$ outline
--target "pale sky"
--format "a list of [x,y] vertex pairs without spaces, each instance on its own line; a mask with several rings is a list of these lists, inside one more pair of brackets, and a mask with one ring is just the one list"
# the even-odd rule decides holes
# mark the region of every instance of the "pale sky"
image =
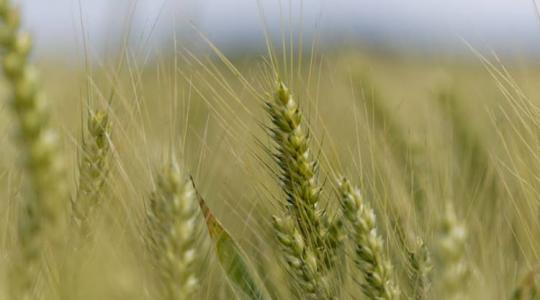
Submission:
[[307,38],[314,33],[320,34],[323,40],[330,40],[338,45],[342,42],[364,42],[379,43],[392,47],[408,47],[421,49],[430,46],[437,48],[464,48],[463,39],[477,47],[504,52],[540,55],[540,21],[536,15],[532,0],[100,0],[20,0],[24,13],[26,26],[35,34],[39,53],[73,54],[82,52],[82,23],[92,51],[99,52],[117,45],[122,40],[118,37],[131,27],[131,45],[143,48],[158,45],[160,41],[171,40],[175,32],[179,35],[191,31],[190,22],[223,48],[240,48],[254,45],[262,40],[264,27],[260,13],[262,10],[268,30],[277,36],[282,28],[293,27],[295,32],[303,31]]

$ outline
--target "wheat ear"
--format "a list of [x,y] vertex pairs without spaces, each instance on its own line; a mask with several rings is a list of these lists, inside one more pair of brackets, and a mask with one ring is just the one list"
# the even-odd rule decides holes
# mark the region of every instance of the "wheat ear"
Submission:
[[67,194],[63,162],[61,158],[57,133],[51,129],[49,123],[49,112],[46,101],[39,87],[37,72],[28,62],[32,46],[30,35],[20,32],[20,15],[18,9],[14,8],[8,0],[1,0],[0,5],[0,46],[2,53],[3,71],[9,82],[11,91],[11,107],[16,117],[17,126],[21,152],[24,158],[24,165],[28,175],[31,192],[25,199],[23,205],[23,212],[20,217],[18,234],[19,240],[19,259],[14,264],[11,287],[12,299],[24,299],[28,297],[37,272],[36,268],[46,240],[55,244],[60,241],[61,237],[60,233],[64,223],[65,202]]
[[110,142],[112,130],[108,115],[106,111],[97,111],[89,110],[87,124],[84,130],[82,142],[82,154],[79,163],[79,181],[76,199],[72,202],[74,216],[79,226],[85,227],[87,220],[95,209],[99,204],[110,169],[111,146]]
[[304,293],[303,296],[309,299],[328,299],[325,293],[327,289],[324,285],[320,274],[317,269],[318,265],[317,259],[314,253],[307,247],[303,238],[296,226],[291,216],[281,218],[273,216],[273,226],[279,242],[280,248],[283,252],[289,271],[294,278],[296,282]]
[[193,295],[197,288],[199,281],[194,271],[194,267],[198,253],[196,236],[198,231],[197,220],[198,212],[195,192],[191,180],[183,176],[177,164],[172,162],[158,177],[156,190],[152,194],[150,198],[150,206],[147,213],[149,227],[148,236],[149,247],[153,255],[160,278],[163,299],[171,300],[186,299]]
[[308,243],[312,245],[321,245],[320,236],[320,227],[322,211],[318,208],[321,189],[317,177],[318,163],[312,156],[309,146],[309,136],[302,126],[302,115],[297,104],[284,84],[280,83],[273,102],[267,102],[267,108],[274,126],[271,130],[271,135],[275,142],[276,146],[275,160],[280,168],[281,173],[280,180],[287,199],[288,204],[298,224],[301,233]]
[[398,288],[393,281],[393,270],[389,260],[386,256],[383,247],[383,242],[377,231],[375,214],[371,207],[363,198],[358,188],[353,188],[347,179],[344,178],[339,181],[339,189],[343,211],[345,216],[349,222],[351,229],[351,238],[355,246],[355,262],[358,268],[363,274],[364,280],[361,284],[364,293],[370,299],[397,299],[399,294]]
[[438,253],[441,272],[438,279],[440,286],[440,294],[445,296],[446,299],[464,299],[467,282],[469,275],[469,270],[465,255],[465,250],[467,235],[466,227],[458,221],[454,209],[452,205],[447,205],[439,239],[439,253]]
[[422,300],[429,299],[429,292],[431,288],[431,281],[430,277],[433,266],[432,265],[431,257],[430,253],[428,249],[422,240],[419,237],[417,240],[415,249],[412,250],[408,250],[408,258],[411,266],[412,272],[411,280],[412,284],[413,298],[417,300]]
[[[309,147],[309,135],[303,127],[302,120],[302,115],[297,103],[293,98],[287,87],[280,82],[273,100],[266,103],[273,126],[270,130],[270,134],[275,144],[274,159],[280,170],[279,175],[282,189],[286,197],[287,211],[284,218],[274,216],[274,228],[285,257],[290,273],[301,288],[304,294],[316,295],[321,299],[329,297],[329,292],[324,284],[329,265],[328,260],[329,250],[328,246],[334,242],[331,228],[325,228],[325,212],[319,206],[321,187],[318,181],[318,164]],[[302,249],[293,249],[283,241],[283,237],[287,235],[291,238],[302,241]],[[301,260],[302,270],[290,259],[294,253]],[[276,220],[290,220],[280,225]],[[292,223],[292,226],[280,226],[286,224]],[[315,294],[313,288],[317,290]]]

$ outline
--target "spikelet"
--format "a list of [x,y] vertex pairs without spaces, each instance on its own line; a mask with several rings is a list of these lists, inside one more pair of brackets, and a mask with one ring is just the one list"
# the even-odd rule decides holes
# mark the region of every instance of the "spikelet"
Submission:
[[364,294],[370,299],[397,299],[399,294],[397,287],[393,281],[393,270],[389,260],[386,256],[383,247],[383,242],[377,231],[375,214],[368,203],[364,200],[358,188],[353,188],[347,179],[343,178],[338,183],[342,206],[344,214],[351,226],[351,235],[355,248],[355,263],[363,275],[364,280],[361,284]]
[[28,178],[30,191],[22,204],[23,212],[20,216],[18,233],[19,247],[11,276],[11,299],[28,299],[39,267],[39,256],[49,241],[56,248],[61,240],[61,232],[65,222],[64,217],[67,195],[66,183],[64,176],[64,168],[60,153],[58,137],[49,124],[49,112],[46,101],[39,87],[37,72],[28,62],[31,49],[31,39],[28,34],[20,32],[20,22],[19,11],[10,4],[8,0],[0,0],[0,49],[2,53],[2,66],[11,90],[11,99],[10,104],[16,118],[20,150]]
[[159,274],[163,299],[171,300],[188,299],[197,289],[199,281],[195,273],[194,268],[199,251],[196,238],[198,231],[198,212],[194,188],[191,180],[183,176],[177,164],[172,162],[158,178],[156,191],[152,192],[150,206],[147,213],[149,227],[147,240]]
[[74,216],[77,223],[80,227],[85,227],[87,220],[100,202],[105,184],[110,170],[110,156],[111,146],[110,142],[111,136],[111,125],[106,111],[95,111],[89,110],[88,120],[82,142],[82,156],[79,163],[79,181],[76,199],[72,204]]

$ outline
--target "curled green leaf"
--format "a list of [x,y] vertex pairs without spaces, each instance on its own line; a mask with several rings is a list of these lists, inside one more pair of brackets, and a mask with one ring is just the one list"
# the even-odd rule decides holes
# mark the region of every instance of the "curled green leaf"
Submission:
[[251,299],[261,300],[270,299],[265,289],[261,287],[255,275],[250,267],[249,262],[245,254],[222,225],[215,217],[200,194],[196,191],[199,204],[204,216],[210,237],[214,244],[217,257],[228,278],[235,288],[243,293]]

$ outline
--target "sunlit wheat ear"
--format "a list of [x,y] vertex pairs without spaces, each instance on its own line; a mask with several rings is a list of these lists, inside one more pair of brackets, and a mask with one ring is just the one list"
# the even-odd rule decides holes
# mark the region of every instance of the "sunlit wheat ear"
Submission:
[[106,111],[95,111],[89,110],[87,124],[84,131],[81,149],[81,157],[79,163],[79,183],[76,197],[72,204],[74,217],[78,225],[82,228],[86,227],[87,220],[95,209],[100,203],[105,185],[110,171],[111,147],[111,126],[108,115]]
[[308,299],[326,299],[329,297],[325,294],[328,288],[322,279],[320,273],[317,259],[314,253],[307,247],[303,238],[296,226],[294,220],[289,216],[282,218],[273,216],[273,225],[279,244],[287,265],[289,272],[302,292],[304,297]]
[[371,207],[363,198],[358,188],[353,188],[347,179],[343,178],[338,182],[343,212],[349,222],[351,239],[354,245],[355,251],[355,262],[357,267],[363,275],[363,281],[361,284],[363,291],[369,299],[397,299],[399,295],[399,291],[397,287],[394,283],[394,276],[391,264],[383,248],[383,242],[381,237],[377,231],[375,214]]
[[465,255],[465,250],[467,235],[466,227],[459,222],[451,205],[447,205],[443,222],[442,223],[439,239],[438,256],[440,273],[436,281],[439,286],[439,295],[444,295],[446,299],[464,299],[466,295],[467,282],[470,270]]
[[0,46],[2,54],[2,65],[5,76],[8,80],[11,93],[10,105],[15,117],[20,152],[23,157],[24,165],[28,177],[29,190],[22,204],[23,211],[19,219],[19,229],[18,233],[19,247],[11,278],[11,299],[27,299],[35,277],[39,272],[36,268],[40,259],[39,257],[47,241],[57,246],[61,238],[61,233],[64,223],[67,194],[63,162],[61,158],[57,133],[49,126],[49,110],[39,86],[37,72],[29,63],[29,54],[32,48],[30,35],[20,32],[19,11],[10,4],[8,0],[1,0],[0,5]]
[[184,299],[189,299],[198,288],[199,282],[194,269],[197,257],[201,253],[197,246],[198,225],[200,221],[194,189],[191,180],[183,176],[177,164],[172,162],[158,177],[156,190],[152,194],[150,198],[150,206],[147,213],[149,227],[147,240],[157,269],[163,299],[171,300]]
[[429,295],[431,287],[431,272],[433,267],[429,250],[421,239],[417,239],[417,241],[414,250],[408,250],[408,257],[411,267],[411,275],[413,298],[418,300],[422,300],[429,299]]
[[270,299],[266,290],[257,276],[246,255],[231,236],[214,216],[201,195],[197,192],[198,201],[207,225],[209,235],[214,244],[216,255],[224,271],[235,290],[239,294],[253,300],[263,300]]

